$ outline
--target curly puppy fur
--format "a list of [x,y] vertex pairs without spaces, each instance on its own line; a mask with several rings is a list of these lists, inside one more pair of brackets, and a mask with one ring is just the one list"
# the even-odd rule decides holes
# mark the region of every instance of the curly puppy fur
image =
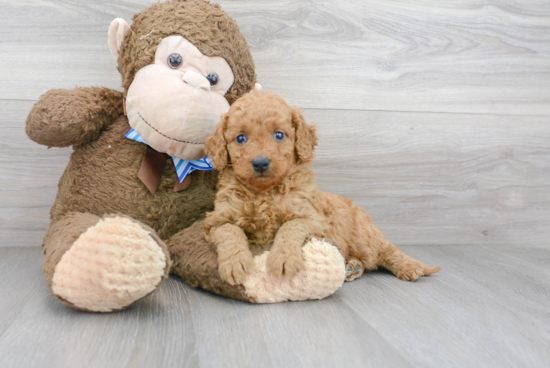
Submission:
[[[303,266],[301,247],[308,238],[313,236],[327,239],[341,248],[348,266],[361,265],[360,269],[348,275],[348,280],[361,276],[364,270],[372,270],[382,267],[392,271],[399,279],[412,281],[440,270],[437,266],[429,267],[405,254],[386,239],[380,230],[375,227],[368,214],[349,199],[318,190],[311,166],[314,147],[317,143],[314,126],[306,124],[300,111],[287,105],[283,99],[272,93],[252,91],[235,102],[219,123],[215,132],[206,142],[206,150],[220,173],[214,211],[207,214],[204,229],[204,236],[218,251],[219,271],[221,278],[232,284],[240,284],[253,269],[253,253],[270,249],[266,264],[268,272],[277,277],[293,277]],[[253,168],[253,160],[259,157],[269,158],[269,168],[264,171]],[[237,142],[236,138],[244,135],[246,142]]]

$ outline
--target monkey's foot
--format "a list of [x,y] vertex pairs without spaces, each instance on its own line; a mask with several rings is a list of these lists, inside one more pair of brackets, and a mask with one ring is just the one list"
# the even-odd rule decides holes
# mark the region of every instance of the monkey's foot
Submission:
[[261,255],[255,257],[255,272],[246,278],[243,283],[247,296],[251,297],[256,303],[273,303],[287,301],[295,301],[317,299],[322,299],[331,295],[342,286],[345,279],[345,262],[343,257],[336,247],[329,243],[313,238],[302,247],[304,266],[293,278],[277,278],[268,273],[266,269],[266,262],[269,252],[265,252]]
[[62,257],[55,269],[52,282],[52,291],[56,297],[79,309],[98,312],[109,312],[123,309],[155,290],[165,276],[169,262],[162,248],[142,226],[128,218],[122,217],[108,217],[89,228],[77,239],[73,245]]
[[364,273],[365,269],[358,259],[354,258],[351,258],[346,264],[346,277],[345,281],[350,282],[361,277]]

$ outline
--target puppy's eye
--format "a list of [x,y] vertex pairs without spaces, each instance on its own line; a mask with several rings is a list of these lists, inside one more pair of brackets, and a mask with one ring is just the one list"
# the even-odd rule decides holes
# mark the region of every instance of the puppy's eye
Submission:
[[183,59],[181,55],[176,53],[172,53],[174,54],[169,55],[168,60],[167,59],[168,64],[171,68],[175,69],[181,66],[183,62]]
[[235,140],[237,143],[237,144],[241,145],[245,143],[247,140],[247,139],[246,135],[242,134],[238,136],[237,136]]
[[217,74],[214,73],[212,74],[207,75],[206,79],[210,82],[211,86],[213,86],[217,84],[219,78]]
[[273,136],[275,140],[280,142],[284,140],[285,136],[283,132],[277,131],[273,134]]

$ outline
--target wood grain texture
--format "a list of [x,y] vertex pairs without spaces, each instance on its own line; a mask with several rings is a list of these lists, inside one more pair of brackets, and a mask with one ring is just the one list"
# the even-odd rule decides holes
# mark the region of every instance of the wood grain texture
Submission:
[[[321,140],[315,166],[321,188],[349,197],[367,209],[379,226],[395,244],[518,244],[545,245],[549,237],[550,195],[548,95],[550,58],[549,8],[547,3],[502,1],[498,7],[483,1],[452,3],[357,1],[299,1],[262,1],[253,6],[243,1],[221,1],[225,9],[237,19],[252,46],[260,80],[266,89],[280,93],[290,104],[305,107],[308,121],[318,123]],[[34,246],[40,244],[48,223],[48,212],[54,199],[58,180],[68,160],[70,150],[46,149],[31,142],[24,134],[24,121],[35,99],[49,88],[91,84],[119,88],[120,79],[106,44],[107,26],[116,15],[127,19],[152,1],[4,1],[0,1],[0,47],[3,56],[0,60],[0,124],[4,138],[0,143],[0,246]],[[488,112],[484,114],[434,113],[430,111]],[[417,113],[381,111],[386,110],[423,110]],[[452,105],[447,104],[448,92],[454,94]]]
[[49,212],[57,193],[57,184],[69,160],[71,149],[60,149],[56,148],[48,149],[31,141],[25,134],[25,120],[34,102],[28,101],[0,101],[0,125],[2,133],[2,139],[0,143],[0,246],[38,246],[42,244],[42,240],[49,225]]
[[550,4],[545,0],[467,0],[455,1],[310,0],[218,1],[238,22],[251,45],[260,83],[269,91],[279,93],[291,104],[305,108],[306,120],[317,124],[320,141],[314,166],[320,187],[351,198],[368,211],[387,237],[412,256],[444,269],[436,275],[408,284],[384,272],[375,272],[341,288],[335,295],[322,301],[253,306],[196,290],[171,277],[159,290],[127,311],[104,315],[78,312],[60,304],[50,295],[41,272],[41,245],[60,177],[68,161],[71,149],[47,149],[28,140],[23,129],[28,112],[38,97],[48,89],[95,85],[120,89],[120,79],[105,41],[109,24],[116,16],[130,21],[132,15],[157,0],[0,0],[0,255],[0,367],[213,367],[412,367],[546,367],[550,357],[550,270],[550,226]]
[[[550,115],[550,7],[547,1],[502,0],[497,3],[487,0],[435,1],[331,0],[271,0],[258,2],[222,0],[218,2],[236,19],[251,45],[260,81],[266,89],[280,94],[295,104],[308,108],[495,113]],[[119,88],[120,80],[107,46],[106,36],[110,20],[121,16],[129,21],[132,15],[155,1],[98,0],[94,1],[37,1],[1,0],[0,5],[0,78],[2,85],[0,99],[33,100],[50,88],[96,85]]]
[[325,110],[306,110],[304,115],[309,123],[316,123],[320,139],[314,166],[320,188],[352,199],[366,210],[389,239],[398,245],[416,244],[421,245],[466,244],[493,245],[547,245],[550,238],[550,124],[549,117],[500,115],[384,112]]
[[[390,240],[399,246],[411,244],[426,245],[463,244],[496,245],[547,245],[550,238],[550,127],[547,117],[531,116],[385,112],[326,110],[307,109],[304,114],[308,123],[316,123],[320,139],[314,166],[320,188],[351,198],[366,210]],[[0,176],[0,246],[38,246],[41,242],[49,223],[49,210],[55,198],[58,181],[68,161],[70,149],[47,149],[30,141],[24,133],[23,122],[33,103],[25,101],[0,101],[0,119],[5,139],[0,145],[0,172],[7,174]]]
[[413,283],[401,281],[386,272],[374,272],[348,284],[326,300],[268,305],[252,305],[219,297],[192,288],[175,278],[170,278],[152,295],[128,310],[112,314],[94,314],[75,311],[57,302],[48,292],[39,269],[42,256],[38,248],[0,248],[0,367],[72,367],[85,365],[89,367],[333,367],[348,364],[358,367],[546,367],[550,345],[550,310],[550,272],[547,267],[550,251],[549,247],[484,247],[461,246],[403,246],[405,252],[428,263],[443,266],[442,272]]

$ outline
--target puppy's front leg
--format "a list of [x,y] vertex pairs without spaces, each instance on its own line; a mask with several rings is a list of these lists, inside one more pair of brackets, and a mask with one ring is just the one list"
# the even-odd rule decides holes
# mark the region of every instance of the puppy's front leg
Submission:
[[221,279],[232,285],[242,284],[246,277],[254,271],[254,262],[252,254],[249,249],[248,240],[243,230],[237,226],[232,224],[225,224],[221,226],[210,230],[210,241],[216,246],[218,255],[218,269]]
[[303,267],[302,251],[302,247],[307,237],[317,233],[315,224],[310,220],[300,219],[296,219],[285,223],[280,227],[275,237],[273,245],[266,261],[266,268],[268,272],[277,277],[287,277],[291,278],[297,274]]

